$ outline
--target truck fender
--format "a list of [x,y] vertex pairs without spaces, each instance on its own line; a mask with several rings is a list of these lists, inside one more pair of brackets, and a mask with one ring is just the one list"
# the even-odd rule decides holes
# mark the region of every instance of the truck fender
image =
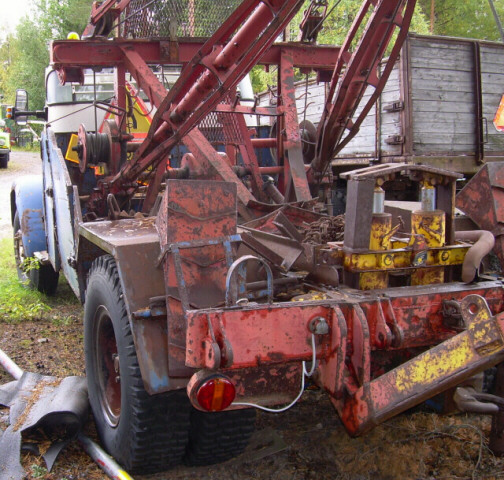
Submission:
[[33,256],[34,252],[47,251],[47,244],[45,232],[43,200],[43,180],[41,175],[28,175],[16,180],[11,187],[11,223],[14,224],[14,215],[18,212],[21,226],[23,246],[27,257]]

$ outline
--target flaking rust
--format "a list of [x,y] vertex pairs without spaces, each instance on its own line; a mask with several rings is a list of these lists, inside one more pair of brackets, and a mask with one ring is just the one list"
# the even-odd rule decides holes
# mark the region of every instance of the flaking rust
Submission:
[[[197,22],[181,33],[170,23],[170,41],[137,38],[134,22],[112,29],[122,12],[128,16],[128,0],[96,4],[83,41],[57,41],[52,46],[53,65],[62,80],[77,81],[84,77],[84,68],[115,67],[114,101],[102,126],[79,125],[78,164],[64,159],[57,145],[71,135],[46,127],[43,156],[47,180],[64,178],[65,184],[43,191],[47,227],[46,254],[55,270],[63,269],[73,288],[85,302],[89,383],[93,388],[92,409],[109,448],[129,462],[148,451],[151,444],[164,446],[155,459],[176,463],[200,442],[218,451],[220,444],[244,446],[238,426],[232,441],[220,442],[221,427],[207,428],[217,417],[199,424],[194,410],[239,410],[251,406],[277,408],[299,398],[302,381],[308,374],[328,393],[348,432],[356,435],[503,360],[503,290],[500,278],[476,275],[493,242],[460,241],[456,231],[455,193],[460,174],[432,167],[405,163],[379,164],[340,175],[348,187],[345,216],[333,216],[333,158],[353,137],[383,88],[408,30],[415,6],[415,0],[365,0],[342,47],[324,47],[303,43],[273,44],[303,5],[303,0],[244,0],[207,40],[182,38],[189,30],[195,36]],[[457,203],[498,237],[504,217],[503,164],[491,164],[470,182]],[[327,80],[327,100],[317,127],[299,119],[295,94],[295,67]],[[237,95],[236,87],[255,64],[277,67],[278,81],[275,102],[266,106]],[[398,215],[385,201],[389,185],[404,181],[417,186],[419,205]],[[127,90],[126,75],[131,75],[148,98],[148,131],[134,132],[134,112],[143,99]],[[138,27],[156,37],[173,2],[165,2],[161,11],[139,18]],[[124,426],[138,452],[117,448],[126,436],[110,425]],[[120,416],[139,408],[146,429]],[[163,429],[158,429],[156,411],[176,412]],[[164,74],[183,64],[169,91],[165,88]],[[266,134],[262,117],[271,117],[276,123]],[[480,202],[479,182],[489,194],[487,203]],[[105,48],[98,37],[119,34]],[[250,412],[233,412],[246,423]],[[163,432],[175,432],[173,445]],[[501,246],[495,250],[502,263],[504,254]],[[216,451],[215,458],[227,458],[225,453]],[[122,386],[135,385],[126,393]],[[215,1],[210,9],[223,7]]]

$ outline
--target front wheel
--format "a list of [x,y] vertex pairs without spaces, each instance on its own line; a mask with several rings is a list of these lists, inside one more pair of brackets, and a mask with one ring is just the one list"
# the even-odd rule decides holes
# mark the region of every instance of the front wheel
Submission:
[[144,389],[117,268],[115,261],[112,256],[106,255],[95,260],[89,274],[84,313],[84,331],[86,370],[90,402],[99,436],[105,448],[114,458],[131,472],[150,473],[163,470],[182,461],[188,441],[191,407],[185,390],[169,392],[150,396]]
[[4,168],[3,169],[7,168],[9,160],[9,153],[0,156],[0,168]]
[[14,252],[17,272],[20,281],[46,295],[54,295],[57,287],[60,272],[56,272],[50,264],[46,265],[41,265],[34,259],[29,259],[26,255],[22,237],[22,233],[20,223],[19,212],[16,211],[14,218],[13,225]]

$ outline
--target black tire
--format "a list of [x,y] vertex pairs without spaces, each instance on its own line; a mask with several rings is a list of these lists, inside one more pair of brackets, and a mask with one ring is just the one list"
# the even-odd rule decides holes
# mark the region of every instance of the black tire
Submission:
[[16,210],[13,223],[14,247],[14,251],[17,271],[20,281],[46,295],[54,295],[57,288],[59,276],[59,272],[56,272],[50,264],[46,265],[39,264],[37,268],[30,268],[27,272],[23,265],[26,259],[24,246],[23,245],[20,224],[19,214]]
[[191,408],[185,389],[151,396],[145,391],[141,375],[121,287],[117,267],[113,257],[106,255],[95,260],[90,271],[86,295],[84,315],[84,331],[86,370],[90,402],[99,436],[105,449],[130,472],[152,473],[163,470],[181,462],[187,445]]
[[5,169],[8,167],[9,158],[10,154],[8,153],[4,155],[1,155],[0,158],[0,168]]
[[236,410],[225,412],[218,412],[208,413],[199,411],[193,408],[191,415],[191,426],[189,443],[184,461],[187,465],[198,466],[214,464],[226,461],[240,454],[245,450],[254,431],[256,413],[254,409]]

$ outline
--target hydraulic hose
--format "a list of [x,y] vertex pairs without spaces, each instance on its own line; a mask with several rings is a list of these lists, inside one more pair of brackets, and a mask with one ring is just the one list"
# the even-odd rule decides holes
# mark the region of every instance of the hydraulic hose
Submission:
[[464,283],[472,283],[484,257],[493,249],[495,242],[495,238],[491,232],[480,230],[475,230],[473,231],[461,231],[455,232],[455,240],[465,242],[467,241],[475,243],[470,248],[465,256],[462,268],[462,279]]

